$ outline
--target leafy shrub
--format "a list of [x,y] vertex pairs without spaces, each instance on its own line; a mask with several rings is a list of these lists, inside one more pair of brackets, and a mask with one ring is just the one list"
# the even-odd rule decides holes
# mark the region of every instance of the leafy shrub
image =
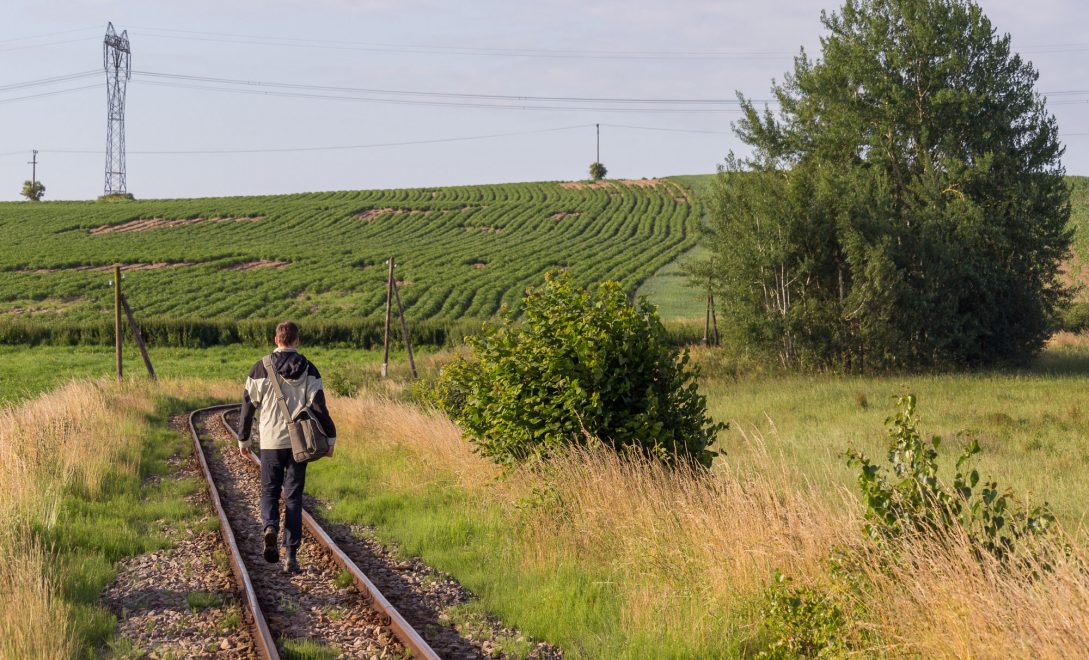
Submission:
[[607,169],[601,162],[593,162],[589,168],[589,174],[592,180],[599,181],[605,178],[607,174]]
[[791,586],[791,579],[776,571],[774,585],[765,592],[761,613],[764,618],[764,628],[770,638],[770,645],[756,657],[770,659],[806,658],[815,657],[840,657],[849,653],[847,624],[844,614],[831,596],[811,588]]
[[891,466],[891,476],[854,449],[848,451],[849,465],[861,467],[858,479],[867,507],[867,533],[876,540],[892,540],[908,532],[940,537],[955,528],[964,530],[979,553],[985,552],[999,559],[1006,559],[1014,553],[1019,541],[1048,531],[1055,520],[1046,505],[1029,509],[1020,505],[1009,490],[1001,491],[995,481],[980,483],[980,473],[967,465],[980,450],[978,442],[972,438],[956,462],[954,481],[951,488],[938,477],[937,452],[942,438],[934,436],[927,443],[919,433],[915,397],[907,394],[898,400],[898,413],[886,420],[890,442],[887,458]]
[[1089,330],[1089,303],[1083,302],[1076,302],[1068,305],[1063,308],[1059,314],[1058,329],[1075,333],[1079,333]]
[[468,339],[471,354],[446,366],[436,387],[440,405],[457,420],[483,455],[504,464],[550,453],[570,443],[604,442],[616,449],[633,447],[668,463],[681,456],[709,466],[716,453],[709,449],[722,425],[714,423],[706,413],[706,398],[697,391],[698,369],[690,367],[687,351],[679,357],[653,307],[643,299],[633,304],[617,282],[606,282],[589,291],[577,288],[566,274],[549,275],[543,288],[527,291],[519,323],[508,313],[496,325],[486,325],[480,336]]
[[127,193],[114,193],[102,195],[97,197],[97,201],[102,202],[114,203],[118,202],[135,201],[133,194],[125,192]]

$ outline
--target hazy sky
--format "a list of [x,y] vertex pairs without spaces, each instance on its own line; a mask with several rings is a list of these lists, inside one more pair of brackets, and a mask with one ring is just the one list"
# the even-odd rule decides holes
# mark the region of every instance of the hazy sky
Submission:
[[[392,95],[358,89],[488,95],[620,99],[733,99],[736,90],[765,99],[771,79],[783,77],[800,45],[816,52],[820,10],[839,7],[830,0],[637,0],[475,0],[457,3],[422,0],[47,0],[6,0],[0,55],[0,199],[16,199],[23,180],[30,177],[30,149],[41,149],[38,173],[50,199],[91,198],[102,193],[106,103],[101,41],[107,21],[130,33],[134,74],[127,98],[128,187],[137,197],[178,197],[464,184],[582,178],[594,156],[594,123],[602,124],[601,150],[610,176],[629,178],[712,171],[728,150],[740,148],[730,129],[735,112],[689,112],[704,106],[684,105],[685,112],[646,112],[647,106],[612,101],[514,101],[487,98]],[[1089,75],[1089,5],[1071,0],[985,0],[981,5],[1000,31],[1012,33],[1014,47],[1035,63],[1068,147],[1065,163],[1070,174],[1089,174]],[[282,150],[400,143],[520,133],[489,139],[353,149],[205,154],[168,154],[139,152]],[[251,86],[149,76],[163,73],[257,82],[347,88],[351,90]],[[31,87],[11,85],[72,74],[88,75]],[[396,104],[348,100],[343,97],[381,98]],[[526,104],[578,109],[521,109]]]

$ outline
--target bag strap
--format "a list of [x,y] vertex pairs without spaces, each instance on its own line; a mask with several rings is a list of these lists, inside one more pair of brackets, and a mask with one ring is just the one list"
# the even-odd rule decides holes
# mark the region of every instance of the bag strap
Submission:
[[282,414],[286,422],[291,422],[292,417],[287,406],[279,376],[274,367],[272,361],[272,356],[268,355],[263,358],[263,362]]

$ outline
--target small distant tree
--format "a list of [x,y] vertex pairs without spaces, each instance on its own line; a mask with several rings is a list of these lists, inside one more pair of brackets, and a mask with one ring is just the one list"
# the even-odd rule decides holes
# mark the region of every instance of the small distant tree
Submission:
[[40,181],[32,182],[30,180],[26,180],[23,185],[21,195],[28,199],[28,201],[36,202],[41,200],[46,190],[45,186]]
[[607,169],[601,162],[593,162],[589,168],[589,173],[592,180],[599,181],[605,178],[607,174]]

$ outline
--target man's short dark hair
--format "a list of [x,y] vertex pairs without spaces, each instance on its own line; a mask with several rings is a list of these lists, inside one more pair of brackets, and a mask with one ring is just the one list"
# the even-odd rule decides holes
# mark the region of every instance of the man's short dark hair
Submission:
[[275,338],[278,343],[287,346],[295,344],[299,341],[299,329],[297,324],[292,321],[288,320],[278,324],[276,328]]

